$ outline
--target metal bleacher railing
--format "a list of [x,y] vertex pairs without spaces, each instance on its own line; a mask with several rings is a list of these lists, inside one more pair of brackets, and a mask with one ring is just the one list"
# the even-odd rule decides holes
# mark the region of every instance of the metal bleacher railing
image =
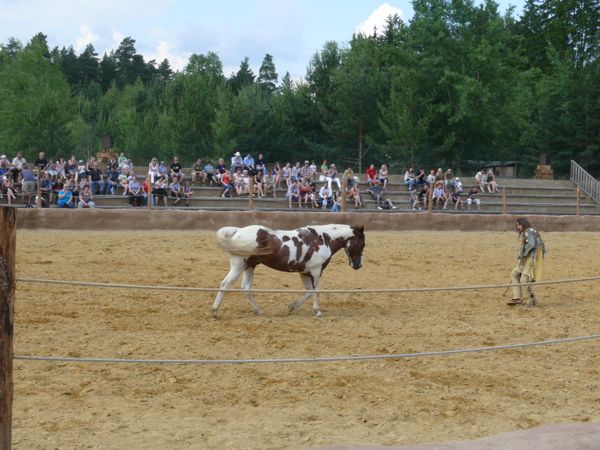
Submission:
[[570,180],[574,182],[584,192],[597,203],[600,204],[600,182],[590,175],[587,171],[574,161],[571,159]]

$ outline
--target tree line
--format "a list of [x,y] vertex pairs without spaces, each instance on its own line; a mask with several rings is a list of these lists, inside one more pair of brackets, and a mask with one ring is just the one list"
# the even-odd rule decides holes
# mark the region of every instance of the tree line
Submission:
[[511,8],[502,14],[493,0],[477,4],[469,0],[413,0],[414,17],[407,22],[390,15],[384,28],[368,35],[354,34],[347,44],[328,42],[309,60],[304,80],[292,80],[288,72],[280,78],[272,55],[266,54],[256,75],[245,57],[236,73],[226,76],[217,53],[192,54],[183,70],[174,73],[168,61],[147,61],[136,51],[134,38],[126,37],[116,49],[100,57],[90,44],[78,55],[72,47],[50,49],[43,33],[35,35],[24,45],[14,38],[0,45],[0,151],[13,154],[20,149],[30,159],[43,149],[50,156],[95,155],[104,136],[112,136],[115,151],[123,151],[135,161],[142,162],[156,156],[166,160],[177,154],[184,159],[227,157],[236,151],[264,154],[266,161],[332,160],[361,170],[371,162],[388,163],[393,168],[446,166],[469,171],[487,161],[521,161],[521,175],[531,176],[541,154],[545,154],[559,176],[568,173],[570,159],[575,159],[597,177],[600,172],[600,0],[528,0],[519,19]]

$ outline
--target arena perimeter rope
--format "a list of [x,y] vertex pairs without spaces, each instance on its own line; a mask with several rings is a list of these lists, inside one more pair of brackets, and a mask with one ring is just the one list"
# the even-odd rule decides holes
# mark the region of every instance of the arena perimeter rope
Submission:
[[29,356],[15,355],[13,359],[22,360],[68,362],[119,363],[160,364],[197,365],[220,364],[252,364],[275,363],[299,363],[332,362],[357,361],[390,359],[411,358],[430,356],[440,356],[464,353],[472,353],[523,348],[537,346],[553,345],[563,343],[596,339],[600,338],[600,333],[595,335],[583,336],[528,343],[514,344],[477,348],[427,352],[373,355],[367,355],[328,357],[300,358],[241,359],[233,360],[229,359],[219,360],[185,360],[167,359],[163,360],[155,359],[150,360],[138,359],[89,358],[46,356]]
[[[404,288],[358,289],[327,289],[317,290],[291,289],[286,290],[278,289],[253,289],[249,292],[256,293],[296,293],[317,292],[321,294],[334,293],[390,293],[413,292],[452,291],[503,288],[514,286],[524,286],[533,285],[533,286],[581,282],[600,280],[600,276],[592,276],[590,277],[545,281],[517,284],[499,284],[444,287]],[[26,278],[18,277],[15,281],[29,283],[38,283],[62,285],[90,286],[95,287],[133,289],[164,290],[196,292],[248,292],[244,289],[239,288],[235,289],[202,288],[171,286],[141,285],[119,284],[92,282],[38,279],[36,278]]]
[[[150,360],[138,359],[88,358],[49,356],[37,356],[15,355],[12,359],[34,361],[110,363],[151,364],[202,365],[215,364],[244,364],[333,362],[412,358],[430,356],[440,356],[464,353],[472,353],[542,346],[596,339],[600,338],[600,334],[535,342],[475,348],[428,352],[353,356],[300,358],[244,359],[230,360],[200,360],[154,359]],[[170,290],[205,292],[217,292],[220,288],[197,288],[170,286],[156,286],[117,284],[53,280],[47,280],[32,278],[16,278],[20,282],[89,286],[111,288]],[[339,289],[319,290],[320,293],[374,293],[449,291],[500,288],[512,286],[512,284],[497,284],[495,285],[480,285],[457,287],[423,288],[371,289]],[[535,285],[543,285],[591,281],[600,280],[600,276],[529,283],[524,283],[520,286]],[[305,290],[255,289],[251,292],[292,293],[305,293]],[[245,292],[245,289],[228,289],[222,291],[235,292]]]

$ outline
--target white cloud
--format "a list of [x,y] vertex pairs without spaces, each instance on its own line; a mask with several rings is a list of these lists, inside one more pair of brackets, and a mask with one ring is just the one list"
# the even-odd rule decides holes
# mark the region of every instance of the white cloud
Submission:
[[93,44],[99,41],[99,36],[92,31],[91,27],[88,24],[84,23],[80,26],[80,36],[76,37],[74,46],[75,50],[79,53],[85,49],[88,44]]
[[397,14],[401,18],[403,18],[403,12],[399,8],[392,6],[387,3],[384,3],[371,13],[367,20],[359,24],[356,29],[356,34],[373,35],[375,28],[379,34],[384,30],[388,16]]
[[166,58],[169,62],[171,69],[175,71],[182,71],[185,67],[189,59],[189,55],[177,52],[177,46],[171,42],[160,40],[152,52],[142,52],[142,53],[146,61],[155,60],[157,67]]

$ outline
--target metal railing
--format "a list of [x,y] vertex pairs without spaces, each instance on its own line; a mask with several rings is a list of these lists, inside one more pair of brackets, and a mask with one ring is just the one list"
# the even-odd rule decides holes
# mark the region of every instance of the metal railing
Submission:
[[597,203],[600,204],[600,182],[590,175],[587,171],[574,161],[571,159],[570,180],[574,182],[578,187]]

